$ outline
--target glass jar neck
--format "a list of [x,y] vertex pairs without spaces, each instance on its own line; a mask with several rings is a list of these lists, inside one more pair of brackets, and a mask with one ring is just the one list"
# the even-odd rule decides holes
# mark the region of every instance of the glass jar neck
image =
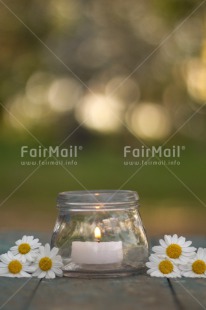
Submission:
[[59,193],[57,200],[57,207],[60,209],[65,209],[92,210],[96,211],[106,209],[123,209],[128,208],[137,207],[139,198],[137,193],[133,191],[125,190],[92,190],[90,191],[71,191]]

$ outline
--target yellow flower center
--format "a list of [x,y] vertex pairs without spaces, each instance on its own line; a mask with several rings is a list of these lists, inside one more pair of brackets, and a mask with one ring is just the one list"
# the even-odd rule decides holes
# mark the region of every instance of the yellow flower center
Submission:
[[196,260],[192,265],[192,269],[194,273],[199,274],[203,274],[206,270],[206,265],[204,261],[200,260]]
[[168,246],[166,250],[166,252],[167,256],[173,259],[175,259],[179,258],[182,253],[182,249],[181,246],[180,246],[177,244],[172,244]]
[[27,254],[31,249],[30,245],[27,243],[23,243],[19,245],[18,250],[20,254]]
[[52,260],[48,257],[45,257],[41,258],[39,262],[39,266],[41,270],[46,271],[50,270],[52,266]]
[[166,260],[164,260],[160,262],[158,268],[159,266],[159,271],[160,269],[161,273],[166,274],[168,274],[172,272],[173,270],[173,265],[170,261]]
[[13,274],[18,274],[22,269],[22,264],[17,260],[12,260],[8,265],[9,272]]

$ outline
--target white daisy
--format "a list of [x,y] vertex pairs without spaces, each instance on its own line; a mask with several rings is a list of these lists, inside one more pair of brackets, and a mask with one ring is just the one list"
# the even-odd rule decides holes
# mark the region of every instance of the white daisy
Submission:
[[186,241],[184,237],[178,237],[176,234],[172,236],[168,235],[164,235],[164,240],[162,239],[159,240],[160,246],[155,246],[151,249],[159,256],[164,257],[169,259],[175,263],[178,264],[184,264],[190,261],[195,255],[196,248],[194,247],[189,247],[192,243],[192,241]]
[[181,272],[182,270],[182,275],[186,277],[206,278],[206,249],[200,248],[199,248],[194,258],[190,262],[185,265],[181,265],[180,268]]
[[161,258],[154,254],[151,254],[149,258],[149,262],[146,263],[146,266],[150,269],[146,272],[151,276],[158,277],[165,277],[170,278],[181,277],[181,273],[177,266],[171,261],[166,258]]
[[35,270],[35,271],[32,276],[36,276],[39,278],[44,278],[52,279],[56,277],[54,276],[60,276],[60,278],[63,274],[63,273],[62,269],[63,265],[62,259],[60,255],[57,255],[59,249],[54,247],[50,251],[50,245],[46,243],[45,247],[43,246],[40,247],[40,253],[37,257],[34,264]]
[[33,272],[34,270],[29,264],[24,262],[20,259],[15,256],[9,251],[9,252],[0,256],[1,261],[0,264],[0,276],[11,277],[19,277],[17,278],[24,277],[31,277],[31,275],[27,272]]
[[34,261],[36,257],[39,252],[39,248],[41,245],[41,243],[39,243],[39,239],[34,239],[34,237],[32,236],[23,236],[23,238],[15,242],[16,246],[13,246],[10,250],[13,254],[18,256],[18,258],[22,260],[24,262],[28,261],[30,262]]

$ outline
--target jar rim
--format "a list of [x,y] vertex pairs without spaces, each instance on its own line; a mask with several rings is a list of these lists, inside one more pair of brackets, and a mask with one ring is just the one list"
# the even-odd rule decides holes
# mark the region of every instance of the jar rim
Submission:
[[90,209],[97,210],[100,206],[101,210],[106,209],[136,206],[139,199],[137,192],[129,190],[87,190],[83,191],[67,191],[59,193],[57,199],[57,208],[81,209]]

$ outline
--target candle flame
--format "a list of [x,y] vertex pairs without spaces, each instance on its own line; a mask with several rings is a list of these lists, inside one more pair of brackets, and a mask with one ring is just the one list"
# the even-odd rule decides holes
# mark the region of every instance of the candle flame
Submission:
[[96,227],[94,231],[94,234],[96,239],[100,239],[101,237],[101,231],[99,227]]

